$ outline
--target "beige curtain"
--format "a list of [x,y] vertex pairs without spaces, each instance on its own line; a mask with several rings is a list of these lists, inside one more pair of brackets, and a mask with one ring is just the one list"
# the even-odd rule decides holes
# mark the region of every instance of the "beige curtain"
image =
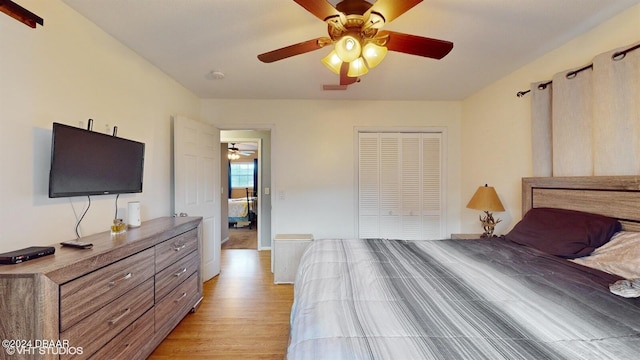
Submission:
[[597,56],[591,66],[564,71],[553,76],[552,83],[540,90],[540,83],[534,83],[531,88],[532,98],[533,176],[540,176],[640,175],[640,49],[629,51],[623,56],[614,57],[614,54],[636,47],[639,43],[616,49]]
[[552,176],[552,129],[551,124],[552,114],[551,110],[552,88],[548,82],[540,82],[532,84],[531,89],[532,128],[533,158],[533,176],[546,177]]
[[[574,69],[567,72],[558,73],[553,76],[553,85],[554,95],[552,99],[552,135],[553,163],[552,170],[553,176],[588,176],[593,175],[593,149],[594,145],[592,139],[593,130],[592,105],[592,71],[586,70],[575,73],[578,69]],[[571,77],[566,76],[571,73],[576,74]]]
[[594,60],[593,80],[595,85],[593,95],[594,102],[593,111],[593,118],[600,120],[594,123],[594,143],[599,144],[594,154],[594,175],[635,175],[640,174],[640,49],[629,52],[621,59],[612,58],[619,49],[597,56]]

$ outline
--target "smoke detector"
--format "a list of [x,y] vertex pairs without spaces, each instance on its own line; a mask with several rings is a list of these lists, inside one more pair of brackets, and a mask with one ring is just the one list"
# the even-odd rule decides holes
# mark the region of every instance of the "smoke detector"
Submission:
[[220,80],[225,78],[225,74],[221,71],[218,71],[215,70],[211,71],[205,75],[205,78],[209,80]]

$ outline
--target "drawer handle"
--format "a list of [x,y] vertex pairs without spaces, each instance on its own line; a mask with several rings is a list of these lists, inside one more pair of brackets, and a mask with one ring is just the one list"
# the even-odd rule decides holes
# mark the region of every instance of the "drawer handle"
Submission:
[[121,355],[129,348],[131,344],[129,343],[127,343],[123,345],[123,347],[118,354],[115,355],[117,356],[113,356],[112,359],[116,359],[121,358]]
[[186,267],[184,268],[183,269],[179,271],[174,274],[175,277],[179,277],[183,274],[186,273],[187,269]]
[[127,308],[118,316],[108,321],[109,326],[110,325],[113,325],[120,320],[130,312],[130,308]]
[[174,248],[173,249],[177,252],[185,248],[186,246],[186,244],[174,244]]
[[183,292],[181,296],[173,301],[176,303],[177,303],[181,301],[181,300],[187,296],[187,293],[185,292]]
[[109,282],[109,286],[110,288],[113,287],[119,283],[119,282],[127,280],[133,277],[131,272],[127,273],[127,274],[120,278]]

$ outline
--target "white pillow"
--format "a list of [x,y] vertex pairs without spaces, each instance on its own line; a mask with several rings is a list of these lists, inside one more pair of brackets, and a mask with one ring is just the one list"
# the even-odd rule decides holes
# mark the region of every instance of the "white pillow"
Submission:
[[640,278],[640,232],[621,231],[617,233],[605,244],[597,248],[588,256],[569,260],[576,263],[629,279]]

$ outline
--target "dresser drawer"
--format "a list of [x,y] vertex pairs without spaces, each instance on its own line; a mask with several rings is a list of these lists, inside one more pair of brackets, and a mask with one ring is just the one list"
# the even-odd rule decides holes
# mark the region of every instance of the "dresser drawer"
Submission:
[[142,252],[119,261],[62,285],[60,289],[60,323],[61,331],[64,331],[76,323],[153,276],[154,272],[154,249],[151,248]]
[[173,327],[183,318],[193,305],[195,297],[198,295],[198,288],[197,284],[198,278],[197,274],[192,274],[189,278],[172,291],[158,303],[156,303],[155,310],[155,328],[158,332],[162,327],[167,326]]
[[156,301],[159,301],[170,292],[178,285],[188,278],[192,274],[198,270],[199,263],[200,261],[198,252],[194,251],[170,266],[158,273],[155,278],[155,295]]
[[149,310],[142,316],[129,326],[103,347],[91,356],[91,360],[102,360],[106,359],[115,360],[126,360],[145,359],[149,353],[153,350],[150,346],[154,333],[154,310]]
[[192,230],[177,236],[155,246],[156,254],[156,261],[155,259],[156,273],[164,269],[189,253],[197,249],[198,247],[198,232],[196,228]]
[[[95,312],[60,334],[60,338],[68,340],[70,345],[83,348],[83,354],[77,357],[86,358],[98,350],[147,311],[153,307],[154,303],[153,297],[154,293],[153,287],[154,283],[153,279],[150,279]],[[75,356],[64,356],[60,359],[71,359]]]

